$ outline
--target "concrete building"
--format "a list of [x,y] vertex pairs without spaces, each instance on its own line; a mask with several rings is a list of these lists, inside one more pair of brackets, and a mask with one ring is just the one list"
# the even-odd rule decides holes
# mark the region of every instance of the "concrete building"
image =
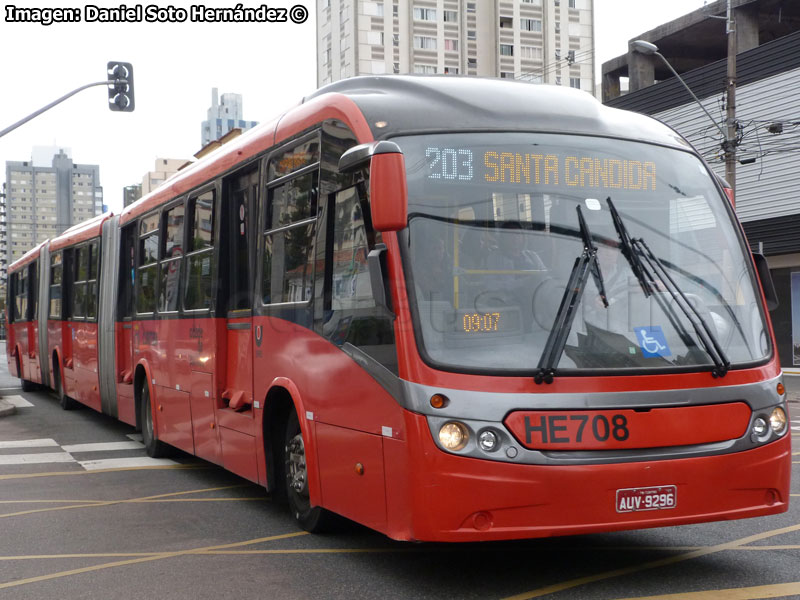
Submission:
[[[698,10],[641,34],[630,41],[640,39],[656,44],[660,52],[679,74],[726,59],[728,46],[726,28],[727,0],[716,0]],[[743,53],[770,41],[776,40],[800,29],[800,3],[781,0],[730,0],[736,25],[735,30],[738,53]],[[657,57],[644,55],[629,49],[627,53],[602,64],[602,101],[607,102],[621,95],[621,80],[627,80],[627,89],[632,93],[672,77],[672,73]]]
[[134,202],[142,197],[142,184],[133,184],[123,188],[123,208],[128,206]]
[[0,187],[3,190],[0,193],[0,298],[5,298],[7,279],[8,257],[7,213],[6,196],[6,184],[4,181]]
[[[103,193],[99,176],[99,166],[75,164],[70,157],[68,149],[57,148],[49,152],[43,152],[38,148],[33,151],[33,161],[6,161],[7,252],[9,265],[40,242],[58,235],[74,224],[81,222],[103,212]],[[43,163],[46,155],[50,156],[49,163]]]
[[569,86],[593,92],[594,54],[594,0],[317,0],[317,82],[319,86],[356,75],[395,73],[450,74],[513,78]]
[[231,93],[222,94],[220,101],[217,88],[212,88],[212,104],[207,113],[207,120],[202,122],[201,131],[201,148],[209,143],[220,138],[232,129],[239,128],[245,131],[257,125],[258,121],[245,121],[243,114],[243,100],[241,94]]
[[172,159],[158,158],[155,162],[154,170],[145,174],[142,181],[139,198],[149,193],[160,185],[187,163],[186,159]]
[[[800,280],[800,166],[800,42],[800,3],[789,3],[778,0],[732,1],[740,50],[737,56],[736,119],[737,124],[736,209],[752,251],[762,250],[767,257],[781,305],[771,313],[782,366],[788,371],[800,368],[800,317]],[[629,54],[603,64],[603,94],[608,105],[648,114],[670,125],[695,145],[713,169],[721,176],[725,176],[721,133],[675,77],[648,57]],[[725,101],[727,58],[726,22],[713,17],[725,15],[726,2],[720,1],[636,37],[654,43],[679,73],[717,123],[724,126],[726,115]],[[620,76],[630,76],[630,93],[616,97],[617,80]]]

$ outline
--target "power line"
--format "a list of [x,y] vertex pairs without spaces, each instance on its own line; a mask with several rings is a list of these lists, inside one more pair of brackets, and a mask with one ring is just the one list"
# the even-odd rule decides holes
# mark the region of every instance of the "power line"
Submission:
[[[564,66],[560,64],[566,61],[569,65],[576,64],[583,64],[588,59],[592,57],[594,53],[594,49],[588,49],[574,54],[574,55],[561,58],[530,71],[524,72],[514,79],[520,79],[529,75],[536,75],[543,77],[562,66]],[[581,60],[577,61],[579,57]]]

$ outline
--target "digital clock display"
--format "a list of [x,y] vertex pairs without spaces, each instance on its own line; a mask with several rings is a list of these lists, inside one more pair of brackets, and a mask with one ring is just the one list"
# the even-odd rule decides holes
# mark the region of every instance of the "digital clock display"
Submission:
[[495,334],[503,334],[518,333],[521,329],[521,321],[519,309],[513,308],[502,308],[502,309],[482,311],[469,311],[461,310],[457,311],[454,321],[454,327],[455,333],[465,336],[473,336],[477,337]]
[[491,313],[467,313],[463,314],[462,319],[464,333],[498,332],[499,330],[500,321],[502,316],[500,312],[493,312]]

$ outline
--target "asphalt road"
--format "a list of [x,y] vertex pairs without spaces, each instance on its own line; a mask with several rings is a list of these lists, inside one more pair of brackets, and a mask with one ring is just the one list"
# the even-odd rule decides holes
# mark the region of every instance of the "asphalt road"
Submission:
[[[794,450],[792,504],[788,513],[758,519],[596,535],[519,542],[458,545],[398,543],[353,524],[332,535],[316,536],[300,532],[284,508],[272,501],[262,489],[209,464],[184,455],[159,464],[147,458],[132,428],[86,409],[65,413],[48,393],[5,390],[6,400],[16,404],[16,413],[0,420],[0,600],[32,599],[229,598],[323,599],[358,598],[492,598],[612,599],[646,598],[701,599],[800,598],[800,452]],[[800,410],[794,410],[795,447],[800,447]]]

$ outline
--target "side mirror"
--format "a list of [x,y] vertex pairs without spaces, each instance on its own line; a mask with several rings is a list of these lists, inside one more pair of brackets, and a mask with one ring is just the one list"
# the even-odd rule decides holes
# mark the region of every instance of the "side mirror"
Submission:
[[339,172],[347,172],[365,166],[368,161],[370,166],[370,204],[373,228],[381,232],[396,231],[406,228],[407,222],[407,190],[404,157],[397,143],[383,140],[350,148],[341,157],[339,163]]
[[753,253],[753,257],[764,295],[767,307],[769,311],[773,311],[779,306],[779,302],[767,260],[763,254],[757,253]]

